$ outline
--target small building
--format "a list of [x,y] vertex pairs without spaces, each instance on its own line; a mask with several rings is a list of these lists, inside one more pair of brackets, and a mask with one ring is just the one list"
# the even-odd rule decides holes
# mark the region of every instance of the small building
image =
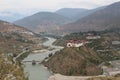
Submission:
[[102,37],[100,36],[94,36],[90,35],[92,36],[87,36],[86,39],[91,40],[100,39]]
[[112,45],[120,45],[120,41],[112,41]]
[[87,41],[79,40],[69,40],[68,42],[67,40],[67,45],[65,46],[70,47],[79,47],[83,46],[86,42]]

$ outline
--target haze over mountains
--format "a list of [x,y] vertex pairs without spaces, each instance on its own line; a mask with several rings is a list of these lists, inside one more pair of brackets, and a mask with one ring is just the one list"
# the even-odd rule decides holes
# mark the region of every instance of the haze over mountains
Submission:
[[[14,24],[21,26],[38,33],[41,32],[55,33],[64,32],[69,32],[67,33],[76,32],[85,31],[94,30],[98,31],[101,30],[113,28],[119,28],[120,22],[120,9],[119,11],[120,6],[120,2],[119,2],[112,4],[108,6],[89,10],[88,9],[76,8],[66,8],[60,9],[55,12],[40,12],[30,16],[28,16],[22,19],[15,21]],[[16,14],[15,13],[14,17],[17,16],[21,18],[21,14],[20,16]],[[7,18],[12,19],[14,19],[15,18],[11,18],[7,17]],[[2,17],[5,19],[3,16]],[[12,21],[14,20],[10,20]]]
[[8,22],[13,22],[17,20],[21,19],[26,16],[23,14],[21,14],[17,12],[7,11],[2,11],[4,12],[0,12],[0,19]]
[[72,20],[73,20],[75,19],[76,21],[75,17],[76,19],[76,15],[82,14],[90,10],[86,9],[84,9],[80,8],[82,9],[78,8],[63,8],[58,10],[54,13],[56,13],[63,16],[67,17]]
[[68,24],[63,26],[64,30],[63,28],[64,31],[72,32],[87,31],[93,31],[93,30],[97,31],[113,28],[120,28],[120,2],[119,2],[112,4],[103,9],[97,11],[92,14],[91,14],[88,16],[78,20],[79,21],[77,21],[73,23]]
[[100,8],[91,9],[77,8],[64,8],[57,11],[56,12],[57,14],[62,15],[69,18],[70,19],[74,22],[75,21],[84,17],[88,16],[88,15],[93,13],[101,9],[104,9],[106,7],[98,7]]
[[33,15],[22,19],[14,22],[16,25],[19,25],[27,28],[34,31],[34,32],[49,31],[55,30],[59,29],[59,26],[67,23],[71,21],[68,19],[68,18],[61,15],[55,14],[57,13],[47,12],[40,12],[38,13]]
[[[13,23],[20,26],[22,26],[31,30],[35,32],[45,32],[52,33],[56,32],[55,33],[60,31],[63,29],[60,27],[66,24],[70,23],[77,20],[90,14],[94,12],[95,10],[96,12],[96,9],[94,10],[81,9],[77,8],[65,8],[58,10],[55,12],[40,12],[30,16],[24,18],[16,21]],[[81,16],[78,16],[79,15]]]

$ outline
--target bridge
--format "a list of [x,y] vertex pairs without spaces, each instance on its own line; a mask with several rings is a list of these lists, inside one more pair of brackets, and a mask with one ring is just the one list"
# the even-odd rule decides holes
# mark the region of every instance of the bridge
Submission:
[[41,64],[43,62],[41,61],[31,60],[33,61],[22,61],[22,63],[26,63],[37,64]]

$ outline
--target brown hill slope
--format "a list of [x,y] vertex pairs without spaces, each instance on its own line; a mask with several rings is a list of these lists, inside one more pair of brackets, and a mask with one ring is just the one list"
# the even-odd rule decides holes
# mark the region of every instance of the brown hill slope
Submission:
[[[46,66],[55,73],[59,73],[65,75],[95,75],[100,74],[101,70],[98,66],[99,66],[99,64],[103,62],[107,63],[106,62],[120,59],[119,46],[120,48],[119,44],[115,45],[111,44],[113,43],[111,42],[116,40],[119,41],[120,39],[120,35],[118,31],[117,32],[107,31],[104,31],[100,32],[97,33],[95,32],[92,33],[91,31],[92,35],[93,33],[102,37],[99,39],[87,40],[86,37],[91,32],[85,33],[73,33],[70,35],[68,35],[60,39],[56,42],[59,45],[61,45],[65,47],[66,48],[58,52],[54,55],[52,57],[48,58],[48,61],[46,62],[45,63]],[[88,41],[88,43],[81,47],[77,48],[68,48],[67,49],[66,44],[69,40],[86,40]]]
[[59,73],[65,75],[97,75],[102,73],[102,70],[97,66],[100,61],[101,61],[99,57],[93,52],[89,52],[89,49],[85,47],[80,47],[82,48],[66,48],[59,53],[57,53],[46,62],[45,65],[54,72],[57,73]]
[[[0,80],[15,78],[17,80],[21,79],[21,80],[25,79],[25,76],[22,69],[18,64],[14,64],[13,59],[12,61],[12,57],[8,56],[11,55],[12,52],[14,57],[20,53],[21,53],[23,49],[24,49],[32,44],[31,42],[25,42],[25,40],[27,41],[30,39],[25,36],[31,36],[28,34],[22,34],[22,32],[31,32],[23,28],[19,27],[16,26],[10,23],[2,21],[0,21]],[[22,77],[19,77],[20,76]]]
[[17,27],[14,25],[10,23],[2,21],[0,21],[0,32],[11,32],[17,30],[25,30],[23,28]]
[[36,45],[37,42],[37,45],[40,39],[38,36],[30,31],[27,30],[27,29],[13,25],[13,24],[2,21],[0,21],[0,51],[4,53],[16,53],[16,54],[21,52],[23,48],[28,47],[32,45]]
[[69,24],[63,26],[64,30],[63,28],[64,33],[65,31],[72,32],[88,31],[92,30],[90,31],[94,31],[93,30],[97,31],[113,28],[120,28],[120,2],[118,2],[113,4],[112,4],[106,7],[105,8],[95,12],[95,13],[92,14],[88,16],[73,23]]
[[[0,52],[0,80],[9,80],[13,79],[18,80],[26,80],[25,77],[23,70],[18,64],[14,64],[11,59],[10,57],[6,58],[2,55],[1,54]],[[20,76],[20,77],[19,78],[19,76]]]

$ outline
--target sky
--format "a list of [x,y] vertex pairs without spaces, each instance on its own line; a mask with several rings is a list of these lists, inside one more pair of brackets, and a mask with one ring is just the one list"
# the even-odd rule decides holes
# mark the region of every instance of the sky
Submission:
[[120,0],[0,0],[0,12],[7,11],[11,11],[15,12],[14,11],[23,13],[27,13],[39,11],[54,11],[61,8],[85,8],[90,9],[102,6],[108,5],[115,2],[120,1]]

